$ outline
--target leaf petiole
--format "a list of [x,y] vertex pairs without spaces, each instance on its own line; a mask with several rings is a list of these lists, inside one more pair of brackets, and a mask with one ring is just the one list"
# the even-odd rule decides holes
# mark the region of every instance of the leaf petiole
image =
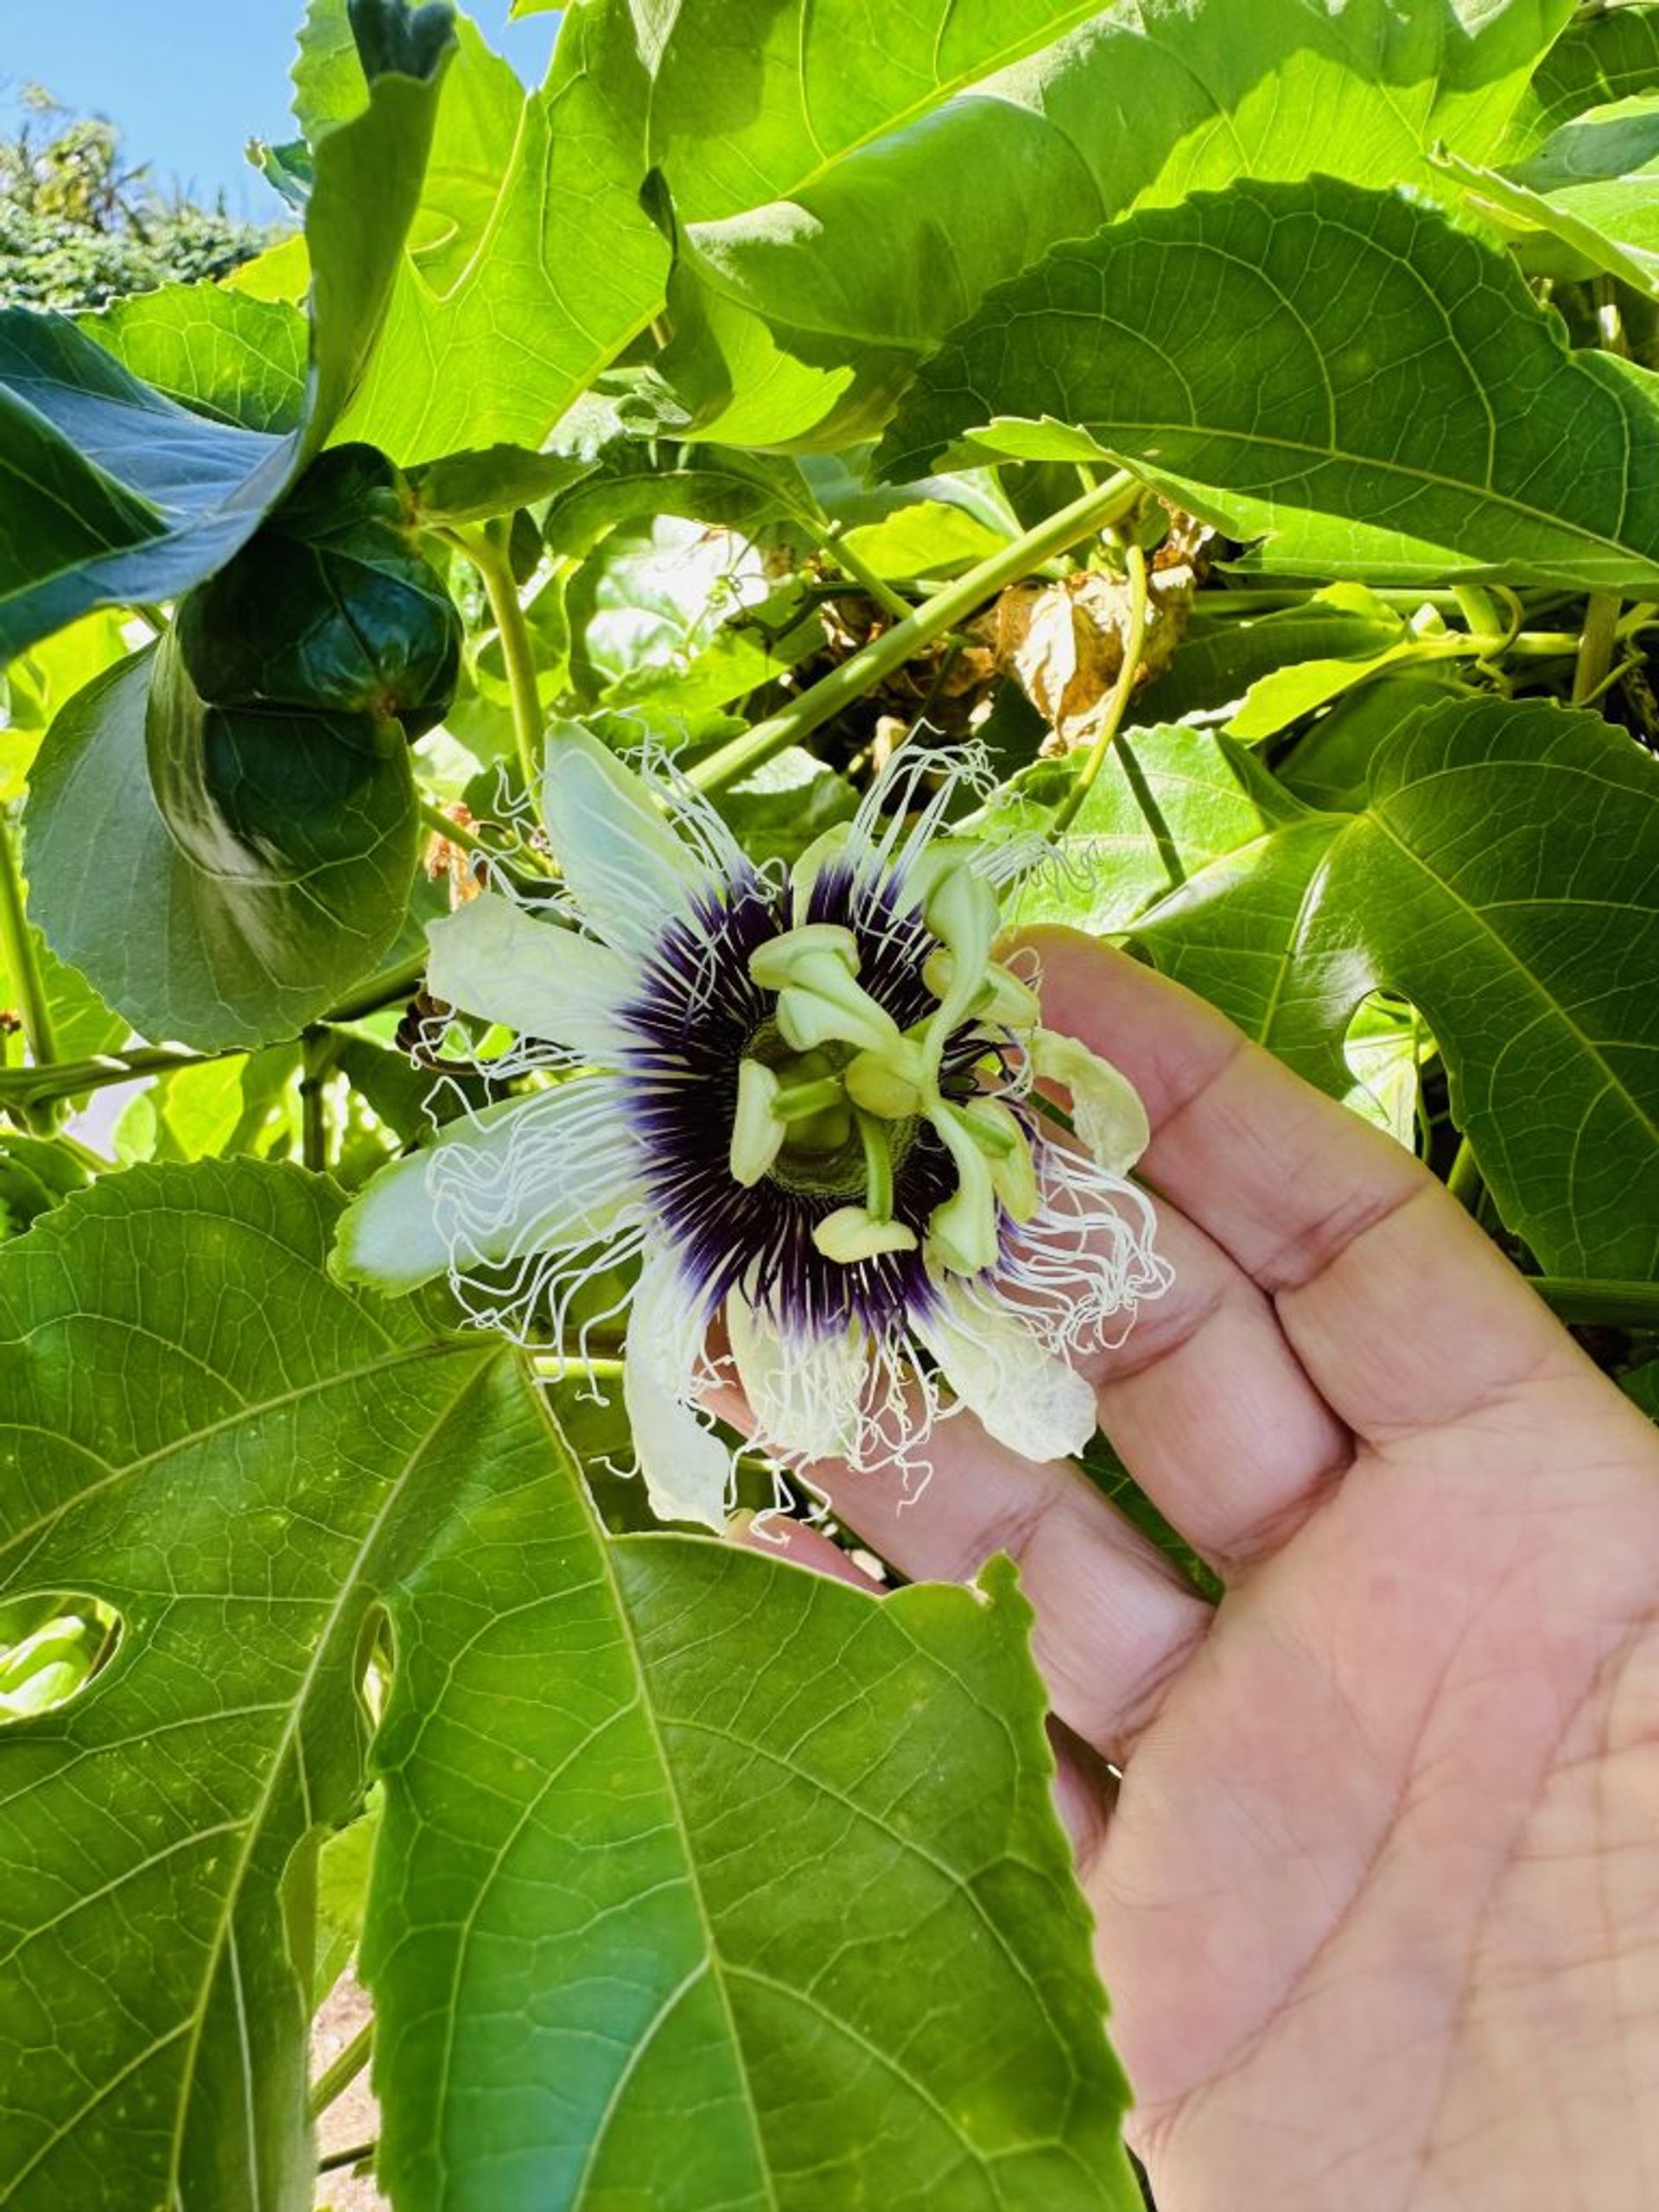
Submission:
[[483,585],[501,643],[511,699],[515,744],[526,794],[533,804],[537,796],[544,727],[533,646],[505,543],[492,524],[474,530],[461,529],[444,532],[474,564]]
[[372,2018],[363,2026],[327,2067],[313,2087],[308,2096],[308,2111],[313,2120],[320,2118],[358,2077],[372,2056],[374,2025]]
[[1145,554],[1138,544],[1131,543],[1125,552],[1131,594],[1129,620],[1121,666],[1090,751],[1070,791],[1047,830],[1050,839],[1058,841],[1074,820],[1098,777],[1126,712],[1138,676],[1148,612],[1148,575]]

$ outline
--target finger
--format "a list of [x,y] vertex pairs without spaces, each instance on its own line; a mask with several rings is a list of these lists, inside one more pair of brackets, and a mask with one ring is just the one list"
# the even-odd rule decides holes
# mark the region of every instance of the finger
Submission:
[[1149,1181],[1217,1241],[1274,1299],[1287,1339],[1331,1408],[1357,1433],[1379,1443],[1414,1428],[1457,1421],[1550,1372],[1589,1373],[1575,1346],[1465,1212],[1409,1154],[1337,1103],[1312,1090],[1202,1001],[1134,961],[1074,931],[1044,929],[1026,938],[1042,963],[1045,1019],[1114,1060],[1142,1092],[1154,1134],[1142,1166]]
[[1174,1274],[1171,1288],[1142,1309],[1122,1342],[1082,1362],[1096,1385],[1102,1427],[1135,1481],[1197,1552],[1227,1579],[1287,1539],[1351,1461],[1352,1439],[1315,1389],[1284,1334],[1272,1301],[1205,1233],[1166,1203],[1157,1205],[1156,1245]]

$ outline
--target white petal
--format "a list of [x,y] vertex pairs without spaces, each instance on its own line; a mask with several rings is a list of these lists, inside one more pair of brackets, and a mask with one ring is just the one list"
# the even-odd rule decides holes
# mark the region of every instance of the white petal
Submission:
[[614,1060],[625,1042],[615,1012],[637,987],[621,956],[571,931],[537,918],[505,895],[486,893],[429,925],[428,988],[435,998],[524,1035],[562,1044],[601,1059]]
[[708,1318],[699,1300],[688,1288],[674,1254],[658,1245],[646,1252],[631,1306],[623,1377],[624,1402],[652,1510],[661,1520],[696,1522],[716,1530],[723,1529],[734,1474],[732,1457],[695,1409],[695,1378],[700,1363]]
[[783,1337],[766,1315],[756,1311],[741,1293],[733,1293],[725,1308],[728,1333],[741,1384],[763,1441],[782,1458],[804,1460],[856,1458],[865,1419],[864,1401],[870,1374],[868,1345],[862,1332],[851,1329],[820,1338]]
[[1034,1033],[1030,1049],[1037,1074],[1064,1085],[1071,1096],[1073,1122],[1077,1137],[1095,1160],[1115,1174],[1123,1174],[1141,1157],[1150,1140],[1149,1122],[1138,1092],[1122,1072],[1073,1037],[1040,1028]]
[[941,1302],[929,1315],[911,1317],[911,1331],[937,1361],[957,1394],[992,1437],[1029,1459],[1045,1462],[1081,1451],[1093,1435],[1097,1424],[1094,1389],[1086,1378],[1044,1347],[1036,1334],[986,1287],[950,1281],[941,1289]]
[[622,1086],[613,1079],[583,1076],[449,1125],[427,1148],[394,1162],[374,1177],[341,1217],[332,1265],[338,1274],[392,1292],[409,1291],[442,1274],[584,1244],[615,1229],[637,1199],[638,1154],[627,1132]]
[[639,956],[651,950],[665,926],[717,887],[717,879],[664,818],[645,783],[578,724],[556,721],[549,730],[543,800],[549,833],[567,881],[591,925],[618,950]]

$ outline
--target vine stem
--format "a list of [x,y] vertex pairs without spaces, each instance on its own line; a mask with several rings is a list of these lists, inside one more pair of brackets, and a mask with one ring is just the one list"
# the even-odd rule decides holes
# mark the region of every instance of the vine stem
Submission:
[[849,580],[899,620],[907,620],[912,610],[910,602],[848,544],[842,525],[835,524],[817,536],[820,550]]
[[1471,1141],[1465,1137],[1461,1140],[1446,1178],[1446,1188],[1469,1212],[1475,1213],[1478,1208],[1484,1186]]
[[458,530],[449,534],[476,569],[483,584],[501,642],[509,688],[516,747],[527,797],[534,803],[538,785],[543,724],[534,652],[510,561],[503,545],[486,525],[477,531]]
[[499,860],[502,855],[493,852],[483,839],[468,828],[454,821],[430,800],[422,798],[418,803],[420,817],[423,824],[436,836],[463,849]]
[[308,2111],[314,2121],[327,2110],[364,2069],[372,2055],[374,2024],[372,2018],[361,2028],[325,2070],[309,2092]]
[[1572,702],[1576,705],[1586,704],[1599,693],[1609,671],[1618,632],[1621,601],[1615,594],[1592,591],[1588,597],[1572,689]]
[[1126,557],[1131,595],[1129,624],[1120,670],[1091,749],[1067,797],[1056,813],[1049,827],[1048,836],[1056,841],[1065,832],[1084,804],[1103,766],[1128,707],[1140,667],[1148,613],[1148,574],[1144,551],[1133,542],[1127,549]]
[[18,995],[24,1036],[32,1058],[37,1065],[50,1065],[56,1058],[55,1033],[26,916],[22,877],[13,824],[0,810],[0,950]]
[[318,2159],[316,2168],[319,2175],[362,2164],[375,2156],[378,2149],[378,2139],[358,2144],[343,2150],[327,2154]]
[[[149,1075],[163,1075],[240,1056],[257,1047],[238,1045],[202,1052],[165,1047],[137,1046],[121,1052],[42,1067],[0,1071],[0,1111],[29,1111],[35,1106],[62,1098],[77,1096]],[[411,996],[423,982],[427,963],[423,956],[367,987],[356,997],[332,1008],[320,1019],[329,1026],[354,1022]]]
[[720,747],[689,772],[691,781],[704,791],[717,791],[738,780],[817,729],[903,665],[921,649],[957,626],[1002,589],[1028,575],[1044,562],[1126,515],[1141,494],[1141,486],[1130,474],[1122,471],[1063,508],[925,601],[850,657],[780,711]]
[[302,1075],[299,1089],[302,1130],[302,1156],[304,1166],[315,1173],[325,1173],[327,1167],[328,1135],[325,1087],[334,1062],[334,1049],[326,1033],[318,1027],[306,1030],[302,1039]]

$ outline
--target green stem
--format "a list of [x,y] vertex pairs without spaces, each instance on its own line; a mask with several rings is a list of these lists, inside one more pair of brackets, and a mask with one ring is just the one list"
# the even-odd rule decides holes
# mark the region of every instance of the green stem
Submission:
[[378,2151],[378,2139],[324,2155],[317,2160],[316,2171],[319,2175],[359,2165],[373,2158]]
[[836,523],[821,533],[818,540],[822,552],[869,597],[899,620],[907,620],[912,611],[910,604],[887,579],[880,575],[847,544],[842,525]]
[[1529,1277],[1532,1287],[1560,1319],[1568,1322],[1646,1330],[1659,1328],[1659,1283],[1634,1281],[1560,1279],[1547,1277]]
[[18,996],[18,1010],[30,1056],[37,1067],[50,1065],[56,1058],[55,1035],[41,972],[25,912],[22,883],[12,823],[0,810],[0,951]]
[[362,2027],[321,2075],[308,2094],[308,2110],[314,2121],[329,2108],[365,2069],[372,2054],[374,2024],[372,2019]]
[[233,1047],[219,1052],[200,1053],[164,1048],[137,1047],[121,1053],[73,1062],[56,1063],[48,1067],[13,1070],[0,1073],[0,1109],[24,1116],[41,1104],[84,1095],[145,1075],[162,1074],[232,1057],[245,1048]]
[[356,1021],[411,997],[423,984],[427,963],[424,953],[388,975],[372,982],[354,998],[343,1002],[321,1017],[326,1023],[336,1026]]
[[893,673],[921,649],[959,625],[1005,588],[1021,580],[1044,561],[1097,532],[1128,512],[1141,494],[1139,481],[1124,471],[1065,507],[915,608],[778,713],[714,751],[690,772],[691,780],[705,791],[718,790],[741,779],[771,758],[808,735]]
[[1413,657],[1427,659],[1477,658],[1563,658],[1576,656],[1582,642],[1577,632],[1541,632],[1462,633],[1427,637],[1414,642]]
[[1461,1141],[1446,1179],[1446,1189],[1471,1215],[1478,1210],[1484,1187],[1484,1183],[1471,1142],[1465,1136]]
[[493,859],[500,857],[472,830],[454,821],[432,802],[423,798],[418,803],[421,821],[436,836],[465,850],[477,853]]
[[302,1063],[299,1089],[302,1130],[302,1158],[306,1167],[321,1174],[328,1167],[328,1137],[325,1087],[334,1062],[335,1047],[324,1031],[315,1028],[305,1031],[302,1042]]
[[1471,633],[1497,632],[1501,628],[1497,605],[1491,594],[1481,587],[1474,585],[1454,585],[1451,589]]
[[1588,597],[1573,683],[1572,698],[1573,704],[1586,704],[1599,691],[1609,672],[1617,636],[1621,602],[1617,594],[1593,591]]
[[[241,1056],[248,1048],[238,1045],[215,1052],[200,1052],[162,1047],[137,1046],[121,1052],[43,1067],[0,1071],[0,1110],[27,1114],[35,1105],[79,1096],[148,1075],[161,1075]],[[410,997],[424,980],[426,963],[423,957],[366,986],[356,998],[342,1002],[321,1018],[332,1027],[355,1021]]]
[[534,802],[537,794],[543,724],[534,652],[518,588],[504,544],[489,525],[475,531],[456,531],[452,536],[474,565],[483,583],[501,643],[511,699],[515,741],[527,796]]
[[1100,772],[1123,719],[1138,676],[1148,612],[1148,577],[1145,555],[1138,544],[1131,543],[1125,553],[1131,594],[1129,624],[1119,673],[1090,752],[1068,796],[1058,810],[1049,827],[1048,836],[1057,842],[1074,821]]

